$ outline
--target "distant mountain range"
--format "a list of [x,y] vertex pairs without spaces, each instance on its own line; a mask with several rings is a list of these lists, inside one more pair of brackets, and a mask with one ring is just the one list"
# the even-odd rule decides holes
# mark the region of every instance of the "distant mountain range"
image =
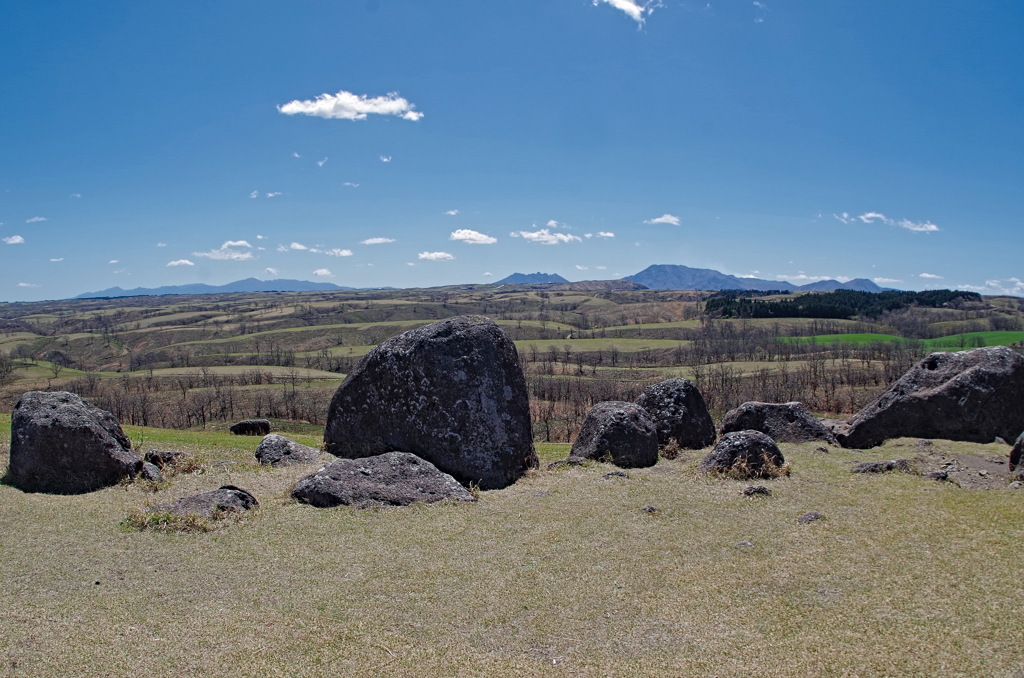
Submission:
[[542,273],[539,272],[530,274],[516,273],[496,282],[495,284],[535,284],[558,283],[566,283],[570,281],[557,274]]
[[625,280],[639,283],[650,289],[679,290],[741,290],[764,291],[772,290],[791,291],[831,291],[842,289],[870,292],[880,292],[885,290],[869,279],[858,278],[842,283],[836,280],[825,280],[799,286],[787,282],[731,276],[712,269],[693,268],[682,265],[652,265],[638,273],[624,278]]
[[117,287],[77,295],[77,299],[140,296],[181,295],[216,294],[250,292],[289,292],[349,290],[355,288],[338,286],[334,284],[285,279],[262,281],[255,278],[248,278],[242,280],[217,286],[200,283],[175,286],[164,286],[156,288],[136,288],[127,290]]

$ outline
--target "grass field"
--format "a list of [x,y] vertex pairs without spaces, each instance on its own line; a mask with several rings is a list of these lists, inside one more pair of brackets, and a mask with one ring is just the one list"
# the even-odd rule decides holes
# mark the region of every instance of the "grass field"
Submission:
[[[955,334],[921,341],[927,350],[957,350],[988,346],[1009,346],[1016,343],[1024,342],[1024,331],[986,331]],[[847,334],[831,334],[806,337],[781,337],[783,341],[806,344],[811,343],[826,344],[833,343],[866,344],[880,342],[907,341],[899,336],[888,334],[864,333],[849,333]]]
[[[456,676],[511,675],[619,676],[713,675],[720,676],[1020,676],[1024,670],[1020,616],[1020,545],[1024,492],[972,491],[906,474],[865,477],[848,473],[851,463],[907,454],[895,446],[866,452],[783,445],[793,476],[765,482],[775,495],[754,501],[740,496],[741,482],[705,477],[694,470],[699,451],[615,478],[604,464],[532,473],[507,489],[482,493],[480,502],[374,510],[314,509],[289,499],[290,484],[313,468],[258,469],[252,457],[258,438],[128,427],[126,433],[143,446],[188,449],[200,455],[206,472],[178,476],[156,493],[136,483],[78,496],[34,495],[0,485],[0,566],[4,573],[5,604],[0,607],[0,674],[16,676],[182,676]],[[132,510],[227,483],[250,489],[261,501],[260,510],[204,533],[125,532],[118,524]],[[1007,446],[935,442],[936,448],[1006,456]],[[565,445],[540,445],[545,462],[567,455]],[[813,509],[826,518],[803,526],[795,517]],[[295,438],[316,445],[318,435],[308,430]],[[0,437],[7,438],[8,419],[2,418]]]

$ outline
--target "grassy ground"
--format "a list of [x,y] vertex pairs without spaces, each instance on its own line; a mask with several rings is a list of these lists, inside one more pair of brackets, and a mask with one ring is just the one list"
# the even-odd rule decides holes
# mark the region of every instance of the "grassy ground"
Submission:
[[[251,456],[258,439],[199,432],[128,428],[133,441],[200,452],[207,471],[179,476],[157,493],[135,483],[80,496],[33,495],[0,485],[0,557],[6,601],[0,608],[0,674],[16,676],[86,675],[349,676],[557,675],[878,676],[1019,676],[1024,669],[1020,625],[1020,541],[1024,519],[1024,492],[964,490],[905,474],[864,477],[847,472],[852,462],[896,457],[898,449],[818,452],[815,444],[782,446],[794,470],[790,478],[767,481],[775,496],[752,501],[739,495],[744,483],[703,477],[694,470],[698,452],[617,478],[603,465],[533,473],[508,489],[483,493],[479,503],[374,510],[314,509],[289,500],[290,485],[311,468],[259,469]],[[262,501],[259,511],[206,533],[125,532],[117,526],[128,511],[226,483],[248,488]],[[549,444],[538,450],[545,461],[565,456],[569,447]],[[1008,447],[955,445],[956,449],[1006,455]],[[800,525],[796,516],[813,509],[826,518]],[[317,436],[309,431],[298,439],[314,444]]]

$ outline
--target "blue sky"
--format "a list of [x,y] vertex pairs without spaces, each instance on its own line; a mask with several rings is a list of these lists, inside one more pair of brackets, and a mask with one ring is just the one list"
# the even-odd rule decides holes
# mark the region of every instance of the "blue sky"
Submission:
[[493,281],[515,272],[556,272],[572,280],[621,278],[653,264],[680,264],[797,283],[863,277],[903,289],[954,287],[1024,295],[1024,227],[1024,2],[742,0],[641,2],[637,0],[352,0],[284,2],[104,2],[8,0],[0,8],[0,300],[53,299],[108,288],[227,282],[247,277],[322,280],[350,286],[429,286]]

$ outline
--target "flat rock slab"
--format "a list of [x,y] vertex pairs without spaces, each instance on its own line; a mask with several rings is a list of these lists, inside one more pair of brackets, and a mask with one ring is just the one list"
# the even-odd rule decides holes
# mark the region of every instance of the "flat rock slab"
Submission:
[[644,408],[636,404],[620,401],[607,401],[595,404],[587,414],[578,436],[571,449],[569,460],[579,460],[588,459],[611,463],[624,468],[652,467],[658,460],[658,438],[654,423]]
[[255,451],[255,456],[259,463],[275,467],[296,464],[314,464],[319,461],[320,451],[316,449],[298,443],[278,434],[270,434],[265,436]]
[[403,506],[419,502],[431,503],[445,500],[467,502],[477,501],[475,497],[453,477],[437,469],[432,463],[410,453],[392,452],[358,459],[340,459],[332,462],[314,473],[299,480],[291,495],[299,501],[318,507],[330,507],[342,505],[364,508],[383,506]]
[[178,516],[195,515],[205,518],[212,519],[229,512],[245,512],[260,505],[255,497],[246,490],[230,485],[226,485],[216,490],[185,497],[172,502],[152,506],[147,508],[148,513],[167,513]]
[[800,443],[822,440],[834,445],[839,445],[835,435],[826,424],[819,420],[801,402],[775,403],[749,401],[726,413],[721,429],[723,434],[743,430],[755,430],[763,432],[777,442]]
[[955,440],[986,443],[998,438],[1014,441],[1024,426],[1024,357],[1007,347],[989,347],[950,353],[933,353],[913,367],[851,419],[847,430],[837,436],[842,446],[849,448],[870,448],[890,438],[907,437]]
[[773,477],[785,462],[784,456],[773,439],[760,431],[745,430],[725,434],[698,466],[700,470],[708,472],[726,473],[743,478]]
[[329,408],[324,437],[327,451],[342,458],[357,459],[395,451],[407,452],[427,460],[465,485],[476,484],[482,489],[498,489],[510,485],[529,469],[539,467],[534,445],[526,382],[514,343],[488,318],[463,316],[446,319],[393,337],[371,350],[337,389]]
[[647,411],[655,425],[657,433],[659,446],[663,447],[673,445],[680,449],[701,449],[714,443],[716,435],[714,424],[703,397],[698,388],[689,380],[682,378],[673,378],[648,386],[637,399],[636,403]]
[[122,480],[138,475],[143,470],[143,459],[132,450],[131,443],[112,414],[89,404],[73,393],[32,391],[23,394],[12,412],[10,458],[8,479],[11,484],[25,491],[58,494],[80,494],[116,484]]

